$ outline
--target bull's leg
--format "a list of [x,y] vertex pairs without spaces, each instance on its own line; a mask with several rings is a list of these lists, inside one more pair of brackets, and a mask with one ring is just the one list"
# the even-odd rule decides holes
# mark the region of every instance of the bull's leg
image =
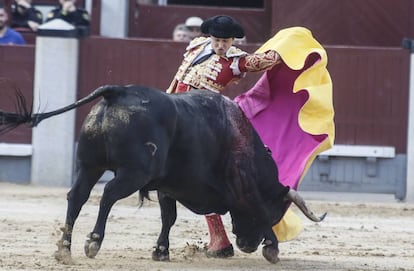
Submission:
[[272,228],[270,227],[264,234],[264,239],[263,243],[262,254],[265,258],[265,259],[271,263],[276,263],[279,261],[278,254],[279,256],[278,241],[276,236],[274,233]]
[[161,211],[162,229],[157,241],[156,247],[152,253],[152,259],[156,261],[169,261],[169,236],[170,230],[176,220],[177,215],[176,200],[173,199],[167,196],[162,192],[158,191],[158,198]]
[[92,258],[96,256],[101,246],[104,236],[106,222],[110,211],[115,202],[132,194],[140,189],[147,180],[147,178],[143,178],[142,173],[139,169],[124,169],[118,169],[114,178],[106,184],[100,203],[98,218],[93,231],[87,236],[88,238],[85,242],[84,248],[86,256]]
[[91,168],[87,168],[80,166],[77,178],[73,186],[67,195],[68,206],[66,216],[65,226],[61,229],[63,233],[61,239],[57,242],[58,247],[58,251],[55,252],[55,258],[65,264],[70,264],[73,262],[71,256],[71,252],[72,230],[75,222],[79,214],[82,207],[88,199],[91,191],[93,187],[97,182],[102,175],[104,171],[100,169]]

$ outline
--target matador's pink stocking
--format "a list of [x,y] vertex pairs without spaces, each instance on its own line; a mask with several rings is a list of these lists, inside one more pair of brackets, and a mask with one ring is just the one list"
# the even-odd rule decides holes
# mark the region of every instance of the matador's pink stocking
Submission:
[[205,217],[207,222],[210,235],[210,242],[206,253],[208,257],[212,257],[223,258],[230,257],[234,255],[233,247],[228,238],[220,215],[217,214],[205,215]]

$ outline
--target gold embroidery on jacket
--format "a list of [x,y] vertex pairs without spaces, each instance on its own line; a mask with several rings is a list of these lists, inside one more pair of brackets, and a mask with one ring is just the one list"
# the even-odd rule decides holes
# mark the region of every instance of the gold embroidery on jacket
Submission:
[[[178,81],[196,88],[203,88],[218,92],[219,92],[226,86],[216,82],[216,81],[223,67],[220,62],[220,56],[216,55],[211,56],[208,60],[198,65],[192,66],[192,64],[196,58],[210,42],[210,38],[197,38],[191,42],[187,48],[187,50],[184,54],[184,58],[174,78]],[[247,53],[236,47],[232,46],[226,53],[224,59],[228,60],[231,58],[235,59],[247,55]],[[238,67],[234,67],[239,63],[234,61],[230,67],[233,73],[236,77],[231,79],[230,82],[239,80],[241,75]]]
[[223,64],[219,63],[220,58],[218,55],[214,55],[203,63],[194,66],[189,68],[187,73],[184,76],[182,80],[183,83],[188,84],[196,88],[203,88],[208,89],[214,91],[220,91],[225,87],[215,82],[218,76],[222,69],[222,65]]
[[182,63],[178,69],[177,73],[175,76],[175,77],[178,81],[182,81],[183,77],[185,76],[189,69],[191,69],[191,65],[194,60],[201,52],[205,46],[200,46],[191,51],[187,51],[184,55],[184,58]]
[[274,65],[278,63],[277,53],[271,50],[264,53],[256,54],[254,54],[246,56],[246,67],[247,71],[261,71],[270,68]]

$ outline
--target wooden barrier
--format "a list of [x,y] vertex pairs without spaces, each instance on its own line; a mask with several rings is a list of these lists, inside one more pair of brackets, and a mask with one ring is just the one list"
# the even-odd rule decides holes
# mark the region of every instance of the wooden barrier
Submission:
[[232,16],[242,24],[245,30],[247,41],[251,43],[263,42],[270,37],[270,13],[263,9],[241,8],[205,7],[173,5],[169,6],[145,5],[136,5],[134,1],[130,1],[130,13],[129,32],[128,36],[132,37],[147,38],[154,38],[171,39],[173,30],[176,25],[180,23],[184,23],[185,19],[191,16],[198,16],[205,19],[218,14],[224,14]]
[[[397,154],[406,153],[407,136],[409,51],[397,48],[359,47],[347,47],[327,46],[329,62],[328,67],[333,81],[336,131],[336,144],[394,146]],[[99,37],[81,39],[78,98],[83,97],[99,86],[105,84],[141,84],[163,89],[167,88],[181,60],[186,44],[163,40],[139,39],[110,39]],[[5,64],[0,66],[1,90],[0,108],[13,110],[14,106],[8,97],[14,96],[10,91],[16,85],[22,90],[30,105],[32,98],[34,59],[34,46],[0,46],[0,61]],[[224,93],[232,98],[251,87],[261,74],[250,74],[237,85],[231,85]],[[20,128],[11,133],[0,136],[0,142],[19,143],[30,143],[30,129]],[[83,119],[92,105],[85,105],[77,110],[77,131],[79,131]],[[243,48],[252,53],[259,45],[248,45]],[[6,89],[10,89],[8,94],[4,94]],[[44,100],[46,97],[36,97]]]
[[[15,111],[15,90],[20,90],[26,99],[28,106],[32,105],[34,73],[34,67],[35,47],[32,45],[16,46],[4,45],[0,45],[0,109],[7,111]],[[27,129],[26,127],[20,127],[6,134],[0,135],[0,142],[15,143],[31,143],[31,129]]]

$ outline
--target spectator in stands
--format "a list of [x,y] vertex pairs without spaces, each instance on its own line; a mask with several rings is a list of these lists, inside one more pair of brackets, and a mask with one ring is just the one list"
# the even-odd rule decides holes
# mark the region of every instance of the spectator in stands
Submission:
[[69,23],[77,27],[89,27],[90,23],[90,20],[88,12],[86,10],[76,7],[76,0],[59,0],[59,6],[51,11],[49,13],[46,20],[47,22],[51,20],[59,18],[64,20]]
[[191,35],[190,31],[185,24],[178,24],[174,29],[172,37],[173,41],[182,42],[187,42],[187,43],[191,41]]
[[20,28],[30,30],[36,32],[39,25],[43,23],[43,14],[38,10],[32,6],[32,0],[16,0],[12,6],[12,11],[11,28]]
[[191,39],[193,39],[202,35],[200,28],[203,21],[200,17],[193,16],[186,19],[185,24],[189,30]]
[[0,44],[25,44],[25,41],[20,33],[12,29],[7,25],[8,19],[8,15],[6,10],[2,3],[1,5],[0,3]]

